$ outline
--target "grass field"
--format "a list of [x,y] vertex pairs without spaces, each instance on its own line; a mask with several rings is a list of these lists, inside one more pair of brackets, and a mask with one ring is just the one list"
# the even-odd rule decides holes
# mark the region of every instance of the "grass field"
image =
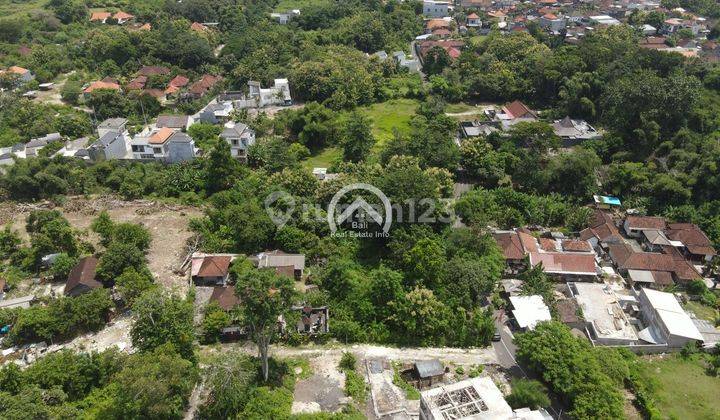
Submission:
[[698,318],[703,319],[714,322],[717,314],[716,310],[710,307],[694,301],[689,301],[683,305],[684,309],[688,311],[693,312]]
[[280,0],[278,5],[273,9],[278,12],[282,12],[289,11],[295,9],[302,9],[310,5],[326,3],[329,1],[327,0]]
[[334,161],[342,156],[342,151],[338,148],[329,147],[325,149],[302,162],[303,167],[311,170],[316,167],[329,167]]
[[375,146],[376,151],[380,149],[383,145],[393,137],[393,129],[397,129],[402,133],[407,133],[409,130],[409,123],[418,105],[418,101],[411,99],[396,99],[362,108],[362,112],[372,120],[372,132],[377,142]]
[[661,359],[653,357],[643,361],[647,375],[655,379],[659,386],[656,392],[658,409],[664,418],[677,419],[720,419],[720,378],[707,375],[704,367],[699,358],[694,360],[684,360],[678,355],[670,355]]
[[19,17],[24,16],[31,12],[38,10],[42,10],[44,5],[47,3],[47,0],[28,0],[24,1],[16,0],[0,0],[0,17],[4,18],[9,17]]

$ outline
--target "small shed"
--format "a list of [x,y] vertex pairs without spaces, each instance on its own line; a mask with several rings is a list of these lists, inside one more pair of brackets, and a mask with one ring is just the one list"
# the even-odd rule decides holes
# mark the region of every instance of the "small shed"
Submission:
[[442,363],[436,359],[429,360],[415,361],[413,369],[413,373],[418,383],[419,387],[429,387],[444,380],[445,369]]

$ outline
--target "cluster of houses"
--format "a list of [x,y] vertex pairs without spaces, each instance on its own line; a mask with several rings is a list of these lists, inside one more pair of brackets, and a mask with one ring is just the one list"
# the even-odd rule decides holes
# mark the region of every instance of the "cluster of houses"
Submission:
[[564,36],[567,43],[576,43],[587,34],[597,29],[627,22],[633,12],[659,11],[667,17],[660,25],[636,24],[636,28],[643,36],[640,45],[645,48],[681,53],[686,56],[699,56],[715,62],[720,59],[720,51],[715,43],[706,39],[710,31],[708,19],[689,12],[680,7],[668,9],[655,0],[633,0],[625,2],[598,2],[595,8],[589,9],[584,2],[575,2],[556,0],[534,0],[530,2],[521,2],[517,0],[468,0],[444,1],[424,0],[423,5],[423,14],[426,18],[426,33],[418,37],[419,43],[428,40],[446,40],[460,37],[466,34],[486,34],[493,29],[508,32],[528,32],[533,25],[542,30],[557,36]]
[[88,83],[83,90],[83,94],[86,99],[90,97],[93,92],[100,90],[110,90],[118,92],[141,92],[155,98],[162,104],[172,101],[189,101],[201,98],[210,92],[224,79],[220,76],[205,74],[191,84],[188,77],[180,74],[176,75],[161,88],[151,87],[150,82],[152,78],[169,78],[172,70],[163,66],[143,66],[132,79],[121,85],[117,78],[109,77]]
[[[232,262],[240,255],[236,254],[209,254],[197,252],[190,257],[190,280],[198,287],[211,287],[212,291],[208,303],[214,303],[224,310],[230,312],[240,303],[230,276],[230,269]],[[305,267],[305,255],[286,253],[280,250],[273,250],[259,253],[248,258],[256,268],[273,270],[278,274],[298,281],[302,279]],[[327,306],[315,307],[304,305],[299,305],[290,308],[299,314],[294,331],[302,334],[315,335],[329,332],[329,310]],[[223,339],[229,339],[236,338],[244,333],[244,326],[234,325],[223,329]],[[286,320],[282,317],[278,319],[278,327],[281,332],[289,331]]]
[[540,266],[545,273],[556,282],[557,308],[560,320],[596,345],[624,346],[642,352],[661,352],[680,348],[689,342],[696,342],[710,348],[720,341],[720,331],[706,321],[694,318],[683,309],[675,294],[666,292],[676,285],[681,287],[698,279],[712,288],[718,279],[710,278],[708,264],[717,254],[707,236],[697,225],[689,223],[670,223],[663,218],[628,214],[621,218],[614,212],[603,210],[611,200],[596,197],[597,206],[590,226],[571,238],[559,232],[532,231],[525,228],[494,232],[493,236],[502,250],[508,266],[502,290],[508,300],[515,327],[532,330],[537,323],[551,319],[550,310],[540,296],[522,296],[522,282],[514,277],[527,268]]
[[[25,144],[19,143],[13,146],[0,149],[0,166],[13,164],[16,158],[21,159],[37,155],[38,151],[51,142],[65,141],[64,145],[53,156],[73,157],[93,162],[118,159],[123,160],[158,161],[166,163],[176,163],[194,159],[202,154],[202,150],[196,147],[194,139],[186,133],[188,128],[195,123],[223,124],[223,129],[219,137],[226,141],[230,146],[232,156],[242,161],[247,160],[247,151],[255,142],[255,131],[245,124],[233,121],[232,117],[236,110],[271,106],[275,105],[284,106],[293,104],[287,79],[277,79],[271,88],[262,88],[259,82],[252,81],[248,82],[248,93],[238,92],[226,92],[216,97],[194,115],[160,115],[154,123],[144,126],[141,131],[131,135],[126,118],[110,118],[99,124],[96,130],[97,140],[93,141],[87,138],[83,138],[67,141],[56,132],[33,140]],[[168,69],[161,67],[144,67],[134,82],[139,87],[145,82],[148,75],[161,74]],[[180,84],[187,83],[187,79],[177,76],[170,81],[168,89]],[[196,82],[190,89],[192,92]]]
[[[522,102],[517,100],[499,107],[489,107],[484,110],[484,120],[461,121],[460,126],[459,138],[469,138],[487,135],[494,132],[504,131],[521,122],[532,122],[539,121],[539,115]],[[554,121],[551,126],[555,134],[561,139],[562,147],[570,147],[591,139],[600,137],[601,133],[584,120],[567,117]]]

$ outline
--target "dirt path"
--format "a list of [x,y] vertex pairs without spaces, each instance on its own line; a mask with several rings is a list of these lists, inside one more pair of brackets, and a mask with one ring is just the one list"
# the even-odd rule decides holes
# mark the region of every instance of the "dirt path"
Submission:
[[[344,351],[354,352],[359,359],[374,358],[384,358],[403,361],[414,360],[439,359],[447,363],[464,364],[499,364],[493,347],[473,349],[451,348],[402,348],[381,346],[365,344],[350,345],[312,346],[297,347],[271,346],[270,351],[270,356],[279,358],[298,357],[312,358],[319,357],[325,360],[330,364],[341,356]],[[254,356],[257,356],[257,349],[253,343],[228,343],[218,347],[204,348],[210,352],[233,350],[243,351]]]

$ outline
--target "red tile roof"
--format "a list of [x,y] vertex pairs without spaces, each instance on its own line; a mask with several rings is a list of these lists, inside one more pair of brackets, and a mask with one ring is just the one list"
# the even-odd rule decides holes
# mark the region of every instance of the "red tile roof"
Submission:
[[640,216],[627,216],[626,222],[630,228],[635,229],[651,229],[664,230],[666,226],[666,220],[662,217]]
[[223,309],[227,311],[231,310],[235,306],[240,303],[240,299],[235,295],[235,290],[234,286],[215,286],[213,290],[212,294],[209,300],[211,302],[215,302]]
[[524,258],[524,250],[518,234],[514,232],[503,232],[494,234],[493,236],[498,245],[501,249],[505,258],[506,259],[519,260]]
[[202,96],[216,84],[222,78],[219,76],[215,76],[206,74],[202,76],[202,78],[194,83],[189,89],[191,93]]
[[471,14],[467,16],[467,19],[479,19],[479,16],[475,13],[471,13]]
[[548,273],[565,274],[592,275],[597,275],[595,259],[593,254],[562,253],[552,252],[540,253],[542,252],[530,252],[530,263],[534,266],[538,264],[542,264],[544,272]]
[[546,238],[540,238],[539,240],[540,248],[545,251],[550,252],[556,252],[558,251],[556,243],[554,239]]
[[715,255],[717,254],[712,245],[712,243],[706,235],[697,225],[689,223],[670,223],[665,233],[670,240],[679,241],[683,243],[691,254],[700,255]]
[[113,17],[113,18],[117,20],[126,20],[133,19],[135,16],[125,12],[121,11],[120,11],[114,14]]
[[169,86],[182,87],[186,86],[189,82],[189,79],[186,77],[181,75],[177,75],[169,82]]
[[205,32],[209,30],[210,29],[206,26],[202,24],[197,22],[193,22],[190,27],[191,30],[198,32]]
[[119,91],[121,88],[117,83],[101,81],[97,81],[91,83],[84,91],[84,93],[91,93],[96,90],[107,89]]
[[516,100],[506,105],[502,108],[505,113],[509,115],[513,118],[536,118],[537,114],[520,101]]
[[531,235],[527,233],[520,231],[519,230],[518,235],[522,245],[525,252],[537,252],[538,250],[537,240]]
[[[173,128],[166,127],[162,127],[149,138],[149,143],[154,144],[163,144],[174,132]],[[202,270],[208,260],[215,261],[214,259],[220,259],[227,258],[229,265],[230,257],[205,257],[203,264],[200,270]]]
[[[206,256],[203,261],[198,271],[197,277],[222,277],[227,275],[231,260],[231,256]],[[168,128],[167,130],[172,134],[173,130]]]
[[73,268],[69,273],[65,288],[65,294],[69,293],[78,286],[83,285],[91,289],[94,289],[103,287],[101,283],[95,280],[96,268],[98,262],[97,258],[91,256],[80,259],[78,263]]
[[158,75],[165,75],[170,73],[170,69],[166,67],[162,66],[143,66],[138,72],[139,75],[147,76]]
[[564,251],[573,252],[588,252],[592,251],[592,247],[590,245],[587,241],[579,240],[562,240],[561,244]]
[[112,16],[112,13],[108,12],[93,12],[90,17],[90,21],[104,21]]

